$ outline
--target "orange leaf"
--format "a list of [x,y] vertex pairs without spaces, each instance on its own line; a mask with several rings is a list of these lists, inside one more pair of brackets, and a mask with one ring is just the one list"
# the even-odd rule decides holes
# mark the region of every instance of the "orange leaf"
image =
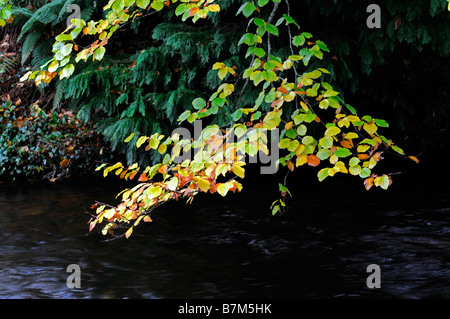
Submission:
[[129,179],[131,180],[136,176],[137,172],[138,171],[134,171],[129,175]]
[[289,94],[289,91],[284,87],[280,87],[276,90],[284,94]]
[[143,220],[145,221],[143,222],[152,222],[152,218],[151,220],[150,216],[146,215],[148,216],[145,216]]
[[288,167],[290,171],[293,171],[295,168],[295,166],[293,162],[292,161],[288,161],[286,162]]
[[170,1],[165,1],[163,2],[168,8],[170,5]]
[[374,185],[374,179],[373,177],[369,177],[371,178],[367,178],[364,182],[364,185],[367,191],[368,190]]
[[61,167],[67,167],[69,163],[69,160],[65,159],[60,162]]
[[340,144],[345,148],[346,148],[350,149],[354,147],[354,145],[352,141],[353,140],[344,139],[346,140],[342,140]]
[[372,157],[372,159],[376,162],[377,162],[383,159],[381,156],[381,152],[379,152],[375,153]]
[[293,121],[289,121],[291,122],[286,123],[285,128],[286,130],[290,130],[291,129],[293,125]]
[[281,101],[282,100],[276,100],[271,103],[271,107],[273,108],[278,105]]
[[189,10],[189,17],[191,17],[195,15],[199,10],[199,9],[200,8],[196,7]]
[[359,154],[357,155],[358,159],[363,160],[368,159],[369,157],[369,155],[367,154]]
[[309,166],[315,167],[319,165],[321,161],[317,156],[313,155],[309,155],[308,158],[308,162],[307,160],[308,165],[311,165]]
[[413,156],[409,156],[409,158],[417,163],[419,163],[419,159],[418,161],[417,157]]
[[138,181],[140,182],[144,182],[148,181],[148,179],[145,173],[142,173],[139,178]]
[[163,165],[159,167],[157,171],[158,172],[162,174],[163,174],[167,171],[168,167],[167,165]]

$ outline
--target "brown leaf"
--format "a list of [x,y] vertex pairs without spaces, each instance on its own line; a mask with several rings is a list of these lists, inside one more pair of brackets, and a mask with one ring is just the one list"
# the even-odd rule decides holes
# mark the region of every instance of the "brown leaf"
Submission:
[[67,167],[69,164],[70,163],[69,160],[65,159],[60,162],[61,167]]
[[354,147],[354,145],[352,141],[353,140],[344,139],[346,140],[343,140],[339,143],[345,148],[346,148],[350,149]]
[[292,161],[288,161],[286,162],[288,167],[290,171],[293,171],[295,168],[295,166],[293,162]]
[[321,161],[317,156],[313,155],[309,155],[308,158],[308,162],[307,160],[308,165],[311,165],[309,166],[315,167],[319,165]]

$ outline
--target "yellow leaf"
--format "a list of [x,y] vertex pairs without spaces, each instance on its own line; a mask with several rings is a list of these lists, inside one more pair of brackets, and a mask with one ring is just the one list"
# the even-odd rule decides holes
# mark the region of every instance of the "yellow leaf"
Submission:
[[303,165],[307,163],[308,159],[308,155],[304,154],[303,154],[299,156],[298,155],[296,162],[296,166],[298,167]]
[[334,136],[340,133],[341,132],[340,128],[339,128],[335,126],[332,126],[330,127],[326,130],[324,135],[327,136]]
[[137,149],[138,148],[146,141],[147,141],[148,137],[146,136],[142,136],[137,140],[136,145]]
[[239,166],[235,164],[232,169],[233,173],[241,178],[244,178],[245,176],[245,169],[240,166]]
[[214,12],[219,12],[220,10],[220,6],[217,4],[212,4],[206,7],[209,11]]
[[167,149],[167,145],[161,144],[158,149],[158,152],[161,154],[165,153]]
[[210,182],[204,179],[199,179],[197,182],[198,185],[201,191],[206,192],[208,192],[210,188]]
[[300,103],[302,107],[305,111],[306,112],[310,111],[309,110],[308,106],[302,101]]
[[346,140],[347,139],[354,139],[359,137],[360,136],[356,133],[352,132],[348,133],[345,135]]
[[125,232],[125,237],[128,239],[131,235],[133,231],[133,227],[130,227],[126,233]]
[[370,134],[371,135],[372,135],[377,131],[378,127],[377,125],[373,123],[369,124],[370,123],[365,123],[363,126],[364,130]]

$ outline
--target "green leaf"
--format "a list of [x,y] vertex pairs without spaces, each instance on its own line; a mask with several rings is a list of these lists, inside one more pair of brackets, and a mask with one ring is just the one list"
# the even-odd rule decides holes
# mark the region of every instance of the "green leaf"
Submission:
[[279,32],[277,27],[275,25],[269,24],[268,23],[267,27],[266,27],[268,32],[276,36],[279,36]]
[[325,178],[329,176],[328,174],[329,172],[329,168],[324,168],[320,170],[317,175],[318,175],[318,178],[321,183]]
[[319,146],[323,148],[330,149],[333,145],[333,138],[331,137],[324,137],[319,140]]
[[345,148],[340,148],[338,149],[334,152],[334,155],[338,156],[339,158],[346,157],[347,157],[353,154],[351,152],[349,149]]
[[402,155],[405,155],[405,152],[399,147],[394,145],[390,147],[392,148],[392,149],[398,153]]
[[191,113],[192,112],[188,110],[184,112],[179,116],[177,121],[179,122],[183,122],[184,121],[188,118]]
[[102,60],[103,57],[106,51],[107,50],[103,47],[101,47],[96,50],[95,49],[94,55],[94,59],[98,60],[98,61]]
[[322,149],[318,151],[316,156],[321,160],[324,160],[330,157],[331,155],[331,153],[329,149]]
[[362,170],[360,174],[358,175],[362,178],[366,178],[370,176],[371,174],[371,170],[369,168],[365,167],[366,168],[362,168]]
[[304,136],[305,135],[307,131],[307,127],[306,126],[302,124],[303,125],[300,125],[297,129],[297,134],[301,136]]
[[178,16],[183,15],[186,10],[186,4],[184,3],[182,4],[181,4],[176,8],[175,13]]
[[359,164],[360,163],[360,159],[356,157],[352,157],[349,162],[349,166],[355,166]]
[[306,41],[304,36],[298,35],[300,36],[295,36],[293,39],[293,45],[298,47],[303,45],[305,42]]
[[289,147],[291,140],[290,138],[284,138],[286,139],[282,139],[279,143],[279,148],[281,149],[285,149]]
[[200,110],[206,107],[206,102],[205,100],[201,98],[199,98],[195,99],[192,103],[193,107],[197,110]]
[[286,132],[286,136],[292,139],[295,139],[297,136],[297,134],[295,130],[291,129]]
[[262,7],[266,5],[270,0],[258,0],[258,6]]
[[146,9],[148,6],[150,2],[150,0],[137,0],[136,3],[137,6],[142,9]]
[[380,119],[375,119],[375,124],[380,127],[385,127],[385,128],[389,127],[389,125],[387,121]]
[[61,49],[60,51],[63,56],[67,56],[68,55],[72,52],[73,44],[71,43],[64,45]]
[[[153,3],[152,1],[151,7],[157,11],[161,11],[162,10],[164,6],[163,2],[159,2],[155,1]],[[188,10],[187,12],[189,12]]]
[[57,40],[55,41],[63,42],[68,41],[72,41],[73,39],[71,35],[72,34],[59,34],[55,39]]
[[125,4],[124,0],[116,0],[112,5],[112,10],[117,14],[119,14],[124,8]]
[[256,8],[253,2],[248,2],[244,8],[243,8],[242,12],[247,19],[250,15],[252,15]]

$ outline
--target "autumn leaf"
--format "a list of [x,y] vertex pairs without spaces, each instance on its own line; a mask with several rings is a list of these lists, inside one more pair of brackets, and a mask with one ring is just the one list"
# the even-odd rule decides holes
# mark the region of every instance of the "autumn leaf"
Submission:
[[61,161],[60,164],[61,167],[67,167],[69,164],[70,163],[68,159],[65,159]]
[[128,239],[131,235],[133,231],[133,227],[130,227],[125,234],[125,237]]
[[340,133],[341,132],[340,128],[339,128],[335,126],[332,126],[330,127],[326,130],[324,135],[327,136],[334,136]]
[[129,179],[131,180],[136,176],[137,172],[138,171],[134,171],[129,175]]
[[303,165],[307,163],[308,161],[308,155],[304,154],[303,154],[299,156],[298,155],[296,162],[296,166],[298,167]]
[[372,135],[377,131],[378,127],[375,123],[371,122],[369,123],[365,123],[363,126],[364,130],[370,134],[371,135]]
[[140,182],[144,182],[148,181],[148,178],[145,173],[142,173],[139,178],[138,181]]
[[219,12],[220,10],[220,6],[217,4],[212,4],[206,7],[209,11],[214,12]]
[[209,191],[210,189],[210,182],[208,180],[204,179],[199,179],[197,182],[197,184],[202,192],[206,192],[205,193]]
[[319,165],[321,161],[317,156],[313,155],[309,155],[308,158],[307,162],[309,166],[315,167]]
[[286,163],[290,171],[294,171],[295,167],[294,163],[291,161],[287,161]]
[[353,140],[344,139],[346,140],[343,140],[339,143],[345,148],[346,148],[350,149],[354,147],[354,145],[352,141]]
[[367,154],[358,154],[357,156],[360,160],[364,160],[369,158],[370,156]]
[[152,222],[152,218],[151,220],[150,216],[147,215],[143,218],[144,222]]
[[199,10],[199,8],[197,7],[195,7],[189,10],[189,17],[191,17],[195,15]]
[[419,163],[419,159],[418,161],[417,157],[413,156],[408,156],[410,159],[417,163]]
[[364,182],[364,185],[366,189],[366,190],[370,190],[370,189],[374,184],[374,178],[370,177],[371,178],[367,178]]
[[245,176],[245,169],[238,165],[234,164],[232,170],[234,174],[241,178],[244,178]]

